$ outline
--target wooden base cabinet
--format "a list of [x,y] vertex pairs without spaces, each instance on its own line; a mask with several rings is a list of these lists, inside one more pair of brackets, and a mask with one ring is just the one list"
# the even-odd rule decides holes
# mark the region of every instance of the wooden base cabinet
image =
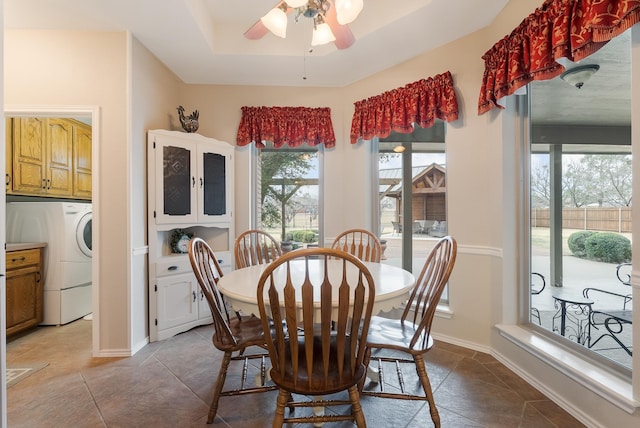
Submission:
[[234,238],[232,218],[233,196],[233,148],[230,144],[199,135],[173,131],[156,130],[148,132],[148,167],[149,310],[150,342],[162,340],[200,325],[210,324],[212,320],[210,309],[195,277],[187,254],[172,246],[177,233],[197,236],[207,241],[214,251],[224,272],[232,270],[232,249]]
[[42,247],[12,251],[7,250],[6,255],[6,333],[7,337],[37,326],[43,319],[43,287],[42,274],[43,260]]

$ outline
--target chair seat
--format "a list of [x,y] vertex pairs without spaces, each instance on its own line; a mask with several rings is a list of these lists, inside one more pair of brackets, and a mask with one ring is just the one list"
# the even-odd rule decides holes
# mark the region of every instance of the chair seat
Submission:
[[[293,372],[293,367],[287,363],[283,374],[271,372],[272,379],[275,384],[295,393],[308,394],[312,391],[318,395],[329,394],[345,390],[354,385],[358,384],[365,374],[365,367],[362,363],[351,376],[351,362],[345,356],[343,375],[339,375],[335,337],[331,338],[330,357],[328,367],[328,376],[324,376],[321,340],[318,336],[314,338],[314,350],[312,374],[310,380],[306,364],[306,356],[305,343],[302,336],[298,342],[298,349],[300,365],[298,369],[297,378]],[[290,359],[290,348],[287,340],[287,352],[286,359]],[[349,339],[345,347],[349,347]]]
[[218,337],[214,342],[217,342],[216,345],[220,350],[235,350],[231,348],[245,347],[255,345],[262,346],[264,343],[264,332],[261,320],[255,316],[251,315],[252,316],[232,317],[229,322],[228,325],[233,337],[237,340],[238,344],[234,345],[227,336]]
[[[411,342],[415,334],[417,329],[416,325],[408,321],[403,322],[398,319],[392,319],[376,316],[372,316],[370,323],[367,341],[368,347],[395,349],[406,352],[413,353],[422,353],[430,349],[433,345],[433,338],[429,335],[426,341],[421,339],[417,341],[417,346],[411,349]],[[425,346],[420,345],[425,344]]]
[[617,320],[622,323],[626,323],[631,324],[633,311],[631,310],[612,310],[600,309],[596,309],[592,311],[592,318],[595,323],[599,324],[604,323],[607,318],[613,318]]

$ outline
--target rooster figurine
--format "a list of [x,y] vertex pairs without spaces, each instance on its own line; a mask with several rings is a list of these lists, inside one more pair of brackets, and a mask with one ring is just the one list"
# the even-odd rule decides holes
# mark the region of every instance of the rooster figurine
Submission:
[[185,110],[183,106],[179,106],[177,109],[179,114],[179,119],[182,126],[185,131],[189,133],[193,133],[197,131],[199,127],[199,121],[198,123],[199,114],[198,110],[196,110],[188,116],[185,117],[184,112]]

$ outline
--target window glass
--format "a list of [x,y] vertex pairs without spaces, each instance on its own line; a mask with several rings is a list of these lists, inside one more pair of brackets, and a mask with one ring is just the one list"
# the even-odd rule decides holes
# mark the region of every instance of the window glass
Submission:
[[[446,159],[444,137],[444,123],[439,120],[432,128],[424,129],[417,127],[412,134],[402,134],[394,133],[378,142],[379,226],[381,240],[385,249],[382,262],[402,267],[415,273],[419,273],[429,253],[439,238],[448,234],[446,200]],[[410,191],[406,192],[403,184],[407,178],[410,182]],[[446,289],[442,299],[447,300]],[[405,192],[408,196],[405,201]]]
[[319,198],[319,158],[318,147],[303,146],[296,148],[285,147],[274,150],[270,143],[265,149],[259,150],[259,162],[257,180],[258,227],[267,231],[279,241],[284,243],[283,250],[302,248],[318,244],[320,219]]
[[[573,342],[578,350],[624,370],[631,369],[632,326],[631,321],[632,302],[629,281],[631,255],[631,205],[632,177],[630,79],[630,35],[627,31],[584,60],[581,66],[598,64],[596,72],[580,86],[560,77],[547,81],[533,82],[530,86],[530,125],[529,179],[530,211],[529,246],[530,264],[529,323],[552,333],[559,340]],[[570,63],[565,67],[569,70],[579,65]]]

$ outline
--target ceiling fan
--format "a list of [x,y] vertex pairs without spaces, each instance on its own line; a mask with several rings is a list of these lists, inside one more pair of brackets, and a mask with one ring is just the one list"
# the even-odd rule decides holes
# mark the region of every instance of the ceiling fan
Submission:
[[333,41],[338,49],[345,49],[349,47],[355,42],[355,38],[347,24],[355,19],[362,8],[362,0],[355,1],[343,0],[284,0],[278,2],[271,11],[261,18],[243,34],[247,39],[256,40],[262,38],[269,31],[282,38],[286,37],[286,22],[288,13],[295,13],[295,20],[306,18],[312,19],[314,24],[314,31],[312,45],[318,45]]

